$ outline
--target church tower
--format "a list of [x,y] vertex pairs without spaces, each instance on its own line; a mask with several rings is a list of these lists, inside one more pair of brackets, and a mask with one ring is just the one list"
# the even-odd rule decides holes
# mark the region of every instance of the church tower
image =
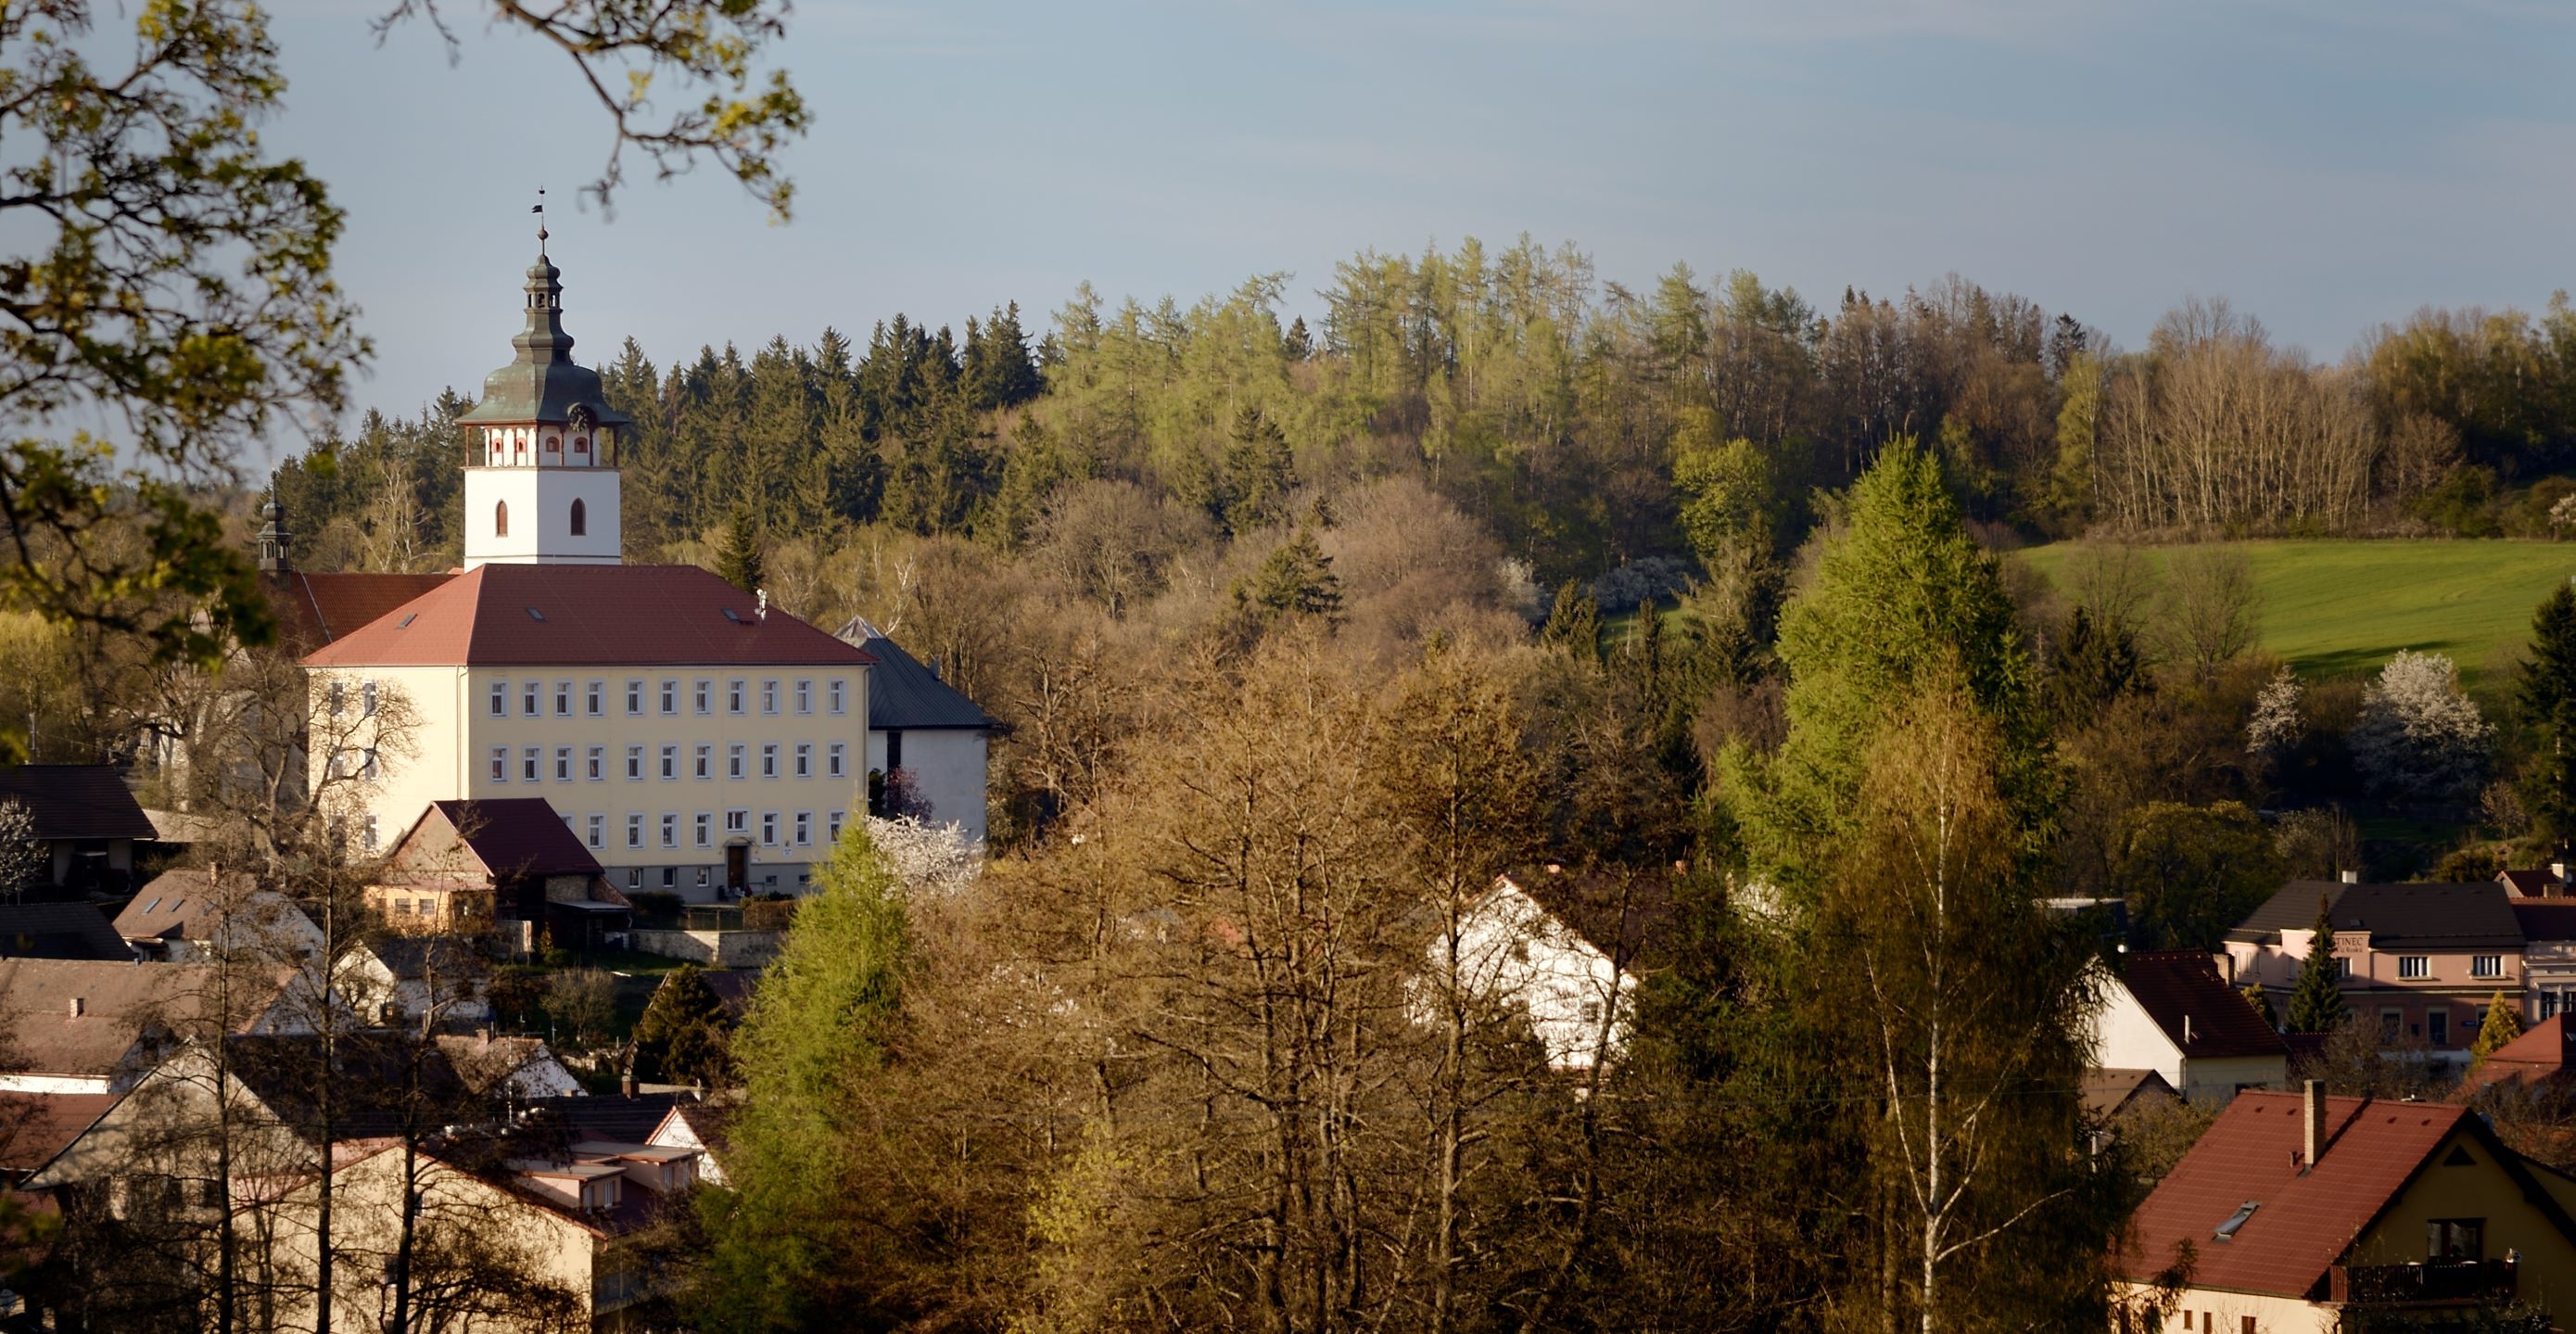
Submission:
[[525,329],[513,339],[514,361],[487,376],[481,402],[461,418],[475,459],[465,468],[463,557],[468,571],[488,563],[617,565],[621,559],[619,435],[630,419],[606,407],[598,374],[571,361],[574,339],[563,329],[560,273],[546,257],[540,225],[540,259],[527,271]]

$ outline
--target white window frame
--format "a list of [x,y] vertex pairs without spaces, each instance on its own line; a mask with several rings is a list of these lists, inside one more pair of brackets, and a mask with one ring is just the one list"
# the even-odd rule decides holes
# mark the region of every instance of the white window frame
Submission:
[[560,745],[555,748],[555,781],[572,781],[572,771],[573,747],[566,745]]
[[660,776],[663,781],[676,781],[678,777],[678,761],[679,749],[676,744],[663,744],[659,750],[659,768]]
[[2400,955],[2398,959],[2398,971],[2397,975],[2400,980],[2426,980],[2430,978],[2429,955]]
[[555,684],[555,717],[572,717],[572,701],[574,682],[569,679],[558,679]]
[[497,783],[505,783],[509,781],[509,772],[510,748],[504,745],[490,747],[491,769],[491,781]]
[[346,686],[344,681],[333,679],[328,682],[326,694],[327,700],[327,716],[334,719],[340,718],[345,711]]
[[675,812],[662,812],[660,818],[659,826],[661,837],[660,847],[667,849],[676,849],[679,845],[679,815]]
[[800,742],[795,744],[793,777],[800,779],[812,777],[812,742]]
[[604,848],[604,815],[600,813],[592,813],[587,816],[587,846],[595,850]]
[[712,695],[713,683],[711,678],[696,678],[693,683],[694,713],[699,716],[709,716],[712,711]]
[[812,811],[799,811],[794,813],[792,825],[795,846],[810,846],[812,830]]
[[603,716],[604,704],[605,681],[595,679],[586,682],[585,691],[586,715],[592,717]]
[[760,834],[760,845],[766,847],[778,846],[777,836],[778,832],[779,813],[775,811],[765,811],[761,813]]
[[626,681],[626,716],[643,716],[643,694],[645,683],[641,678],[631,678]]
[[727,835],[746,835],[749,828],[749,812],[747,808],[731,808],[724,812],[724,830]]
[[538,746],[525,746],[523,750],[522,774],[526,782],[540,782],[542,770],[543,748]]
[[536,679],[531,679],[522,683],[522,717],[543,717],[543,682]]
[[664,678],[660,683],[659,695],[660,713],[664,716],[678,716],[678,678]]
[[745,713],[745,696],[747,681],[743,678],[730,678],[727,683],[728,703],[728,713],[737,717]]
[[778,778],[779,743],[771,742],[761,744],[761,777],[765,780]]
[[644,746],[640,744],[630,744],[627,748],[626,776],[628,781],[641,781],[643,777]]
[[846,711],[846,678],[834,677],[829,679],[827,687],[827,702],[828,712],[833,715],[843,715]]
[[810,678],[799,678],[794,681],[793,694],[796,715],[810,715],[812,711],[811,707],[812,695]]
[[627,849],[641,849],[644,845],[644,824],[645,816],[639,812],[629,812],[626,817]]
[[713,775],[713,747],[711,743],[697,743],[694,748],[694,778],[700,781],[711,780]]
[[378,684],[375,680],[369,679],[360,682],[360,717],[371,718],[377,715],[379,701]]
[[779,694],[780,680],[772,678],[763,680],[761,687],[762,715],[773,716],[779,712]]
[[728,766],[727,774],[728,780],[740,780],[746,776],[746,743],[729,743],[727,751]]
[[694,847],[707,848],[712,846],[713,828],[713,813],[705,811],[695,812],[693,821]]
[[830,778],[841,778],[846,776],[846,743],[834,742],[828,745],[826,755],[827,764],[826,776]]
[[845,810],[832,810],[827,813],[826,824],[827,840],[833,844],[837,845],[843,830],[846,814]]
[[588,780],[593,782],[604,781],[605,773],[605,747],[601,745],[593,745],[588,747],[586,751]]
[[2481,954],[2472,956],[2471,977],[2481,979],[2496,979],[2503,977],[2502,958],[2501,954]]
[[506,718],[508,714],[509,682],[505,679],[496,679],[491,682],[491,695],[489,716],[496,718]]

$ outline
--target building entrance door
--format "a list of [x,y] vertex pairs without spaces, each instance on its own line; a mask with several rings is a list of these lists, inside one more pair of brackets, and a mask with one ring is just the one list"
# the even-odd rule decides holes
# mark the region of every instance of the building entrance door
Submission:
[[725,876],[727,889],[738,895],[744,892],[748,882],[748,859],[749,849],[747,843],[737,842],[728,844],[725,850]]

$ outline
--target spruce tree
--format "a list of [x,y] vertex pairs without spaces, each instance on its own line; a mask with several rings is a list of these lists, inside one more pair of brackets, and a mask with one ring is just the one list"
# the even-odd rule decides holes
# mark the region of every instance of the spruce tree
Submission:
[[2334,958],[2335,935],[2331,920],[2331,898],[2321,891],[2310,949],[2290,998],[2289,1031],[2300,1033],[2329,1032],[2345,1019],[2346,1007],[2340,991],[2338,970]]
[[2535,611],[2529,660],[2518,684],[2517,703],[2536,746],[2522,776],[2522,802],[2533,823],[2532,833],[2549,848],[2564,849],[2576,835],[2576,587],[2562,583]]
[[2491,996],[2470,1051],[2471,1057],[2469,1068],[2473,1072],[2496,1051],[2522,1035],[2523,1031],[2519,1010],[2500,989]]
[[1339,582],[1331,568],[1331,559],[1322,549],[1311,525],[1301,525],[1287,542],[1276,548],[1253,575],[1235,585],[1234,595],[1239,611],[1263,627],[1287,616],[1312,616],[1338,622],[1342,605]]
[[1552,609],[1541,631],[1542,642],[1581,657],[1595,659],[1599,658],[1602,618],[1599,603],[1580,581],[1568,580],[1559,589]]
[[2069,723],[2081,723],[2122,694],[2145,685],[2142,664],[2134,635],[2122,626],[2096,619],[2080,604],[2070,613],[2066,626],[2050,654],[2050,694],[2058,716]]
[[765,585],[765,564],[762,538],[752,511],[747,505],[736,509],[729,523],[726,541],[719,555],[718,575],[746,593],[756,592]]
[[721,1083],[726,1071],[726,1018],[723,1004],[696,964],[684,963],[667,975],[655,992],[635,1030],[635,1065],[638,1076],[665,1082],[713,1086]]
[[1239,536],[1284,519],[1289,493],[1297,484],[1292,454],[1283,432],[1257,409],[1247,406],[1239,411],[1220,477],[1219,517],[1228,533]]

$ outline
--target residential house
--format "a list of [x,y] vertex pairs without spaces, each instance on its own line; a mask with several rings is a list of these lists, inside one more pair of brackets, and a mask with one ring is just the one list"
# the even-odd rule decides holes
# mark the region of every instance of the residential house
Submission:
[[[694,1152],[587,1140],[562,1151],[479,1169],[434,1147],[409,1160],[388,1143],[342,1164],[334,1175],[333,1243],[338,1254],[359,1261],[394,1255],[406,1199],[413,1201],[419,1327],[456,1325],[503,1334],[577,1328],[602,1331],[638,1328],[639,1308],[658,1291],[656,1264],[637,1239],[665,1210],[681,1204],[694,1172]],[[344,1287],[334,1314],[341,1328],[373,1328],[382,1317],[379,1288]],[[309,1216],[318,1186],[306,1184],[287,1198]],[[308,1253],[316,1233],[309,1227],[294,1235]],[[310,1324],[311,1312],[293,1312],[289,1323]]]
[[2130,1112],[2160,1103],[2173,1103],[2181,1100],[2181,1095],[2157,1070],[2131,1067],[2094,1067],[2083,1072],[2081,1088],[2082,1104],[2088,1120],[2097,1125],[2107,1124]]
[[2401,1312],[2417,1320],[2466,1317],[2481,1299],[2520,1299],[2566,1323],[2576,1312],[2576,1181],[2515,1155],[2476,1114],[2461,1106],[2328,1096],[2312,1081],[2301,1094],[2250,1092],[2236,1098],[2138,1208],[2114,1261],[2123,1299],[2146,1303],[2187,1258],[2187,1274],[2174,1299],[2185,1330],[2334,1333],[2374,1311]]
[[377,878],[364,889],[367,903],[392,930],[407,934],[477,935],[498,930],[509,953],[526,955],[544,944],[583,952],[611,945],[632,926],[632,903],[605,881],[600,863],[544,797],[443,800],[430,803],[391,849]]
[[861,649],[875,661],[869,672],[869,715],[866,764],[872,814],[887,814],[883,792],[888,776],[901,772],[915,800],[927,807],[926,820],[957,825],[970,842],[980,847],[986,835],[989,740],[998,725],[977,704],[942,680],[937,667],[923,665],[864,618],[854,618],[836,632],[838,638]]
[[469,1090],[478,1096],[504,1098],[515,1104],[538,1098],[583,1096],[583,1088],[542,1039],[531,1037],[496,1037],[486,1030],[472,1035],[441,1035],[435,1039]]
[[2234,985],[2261,984],[2277,1013],[2285,1013],[2300,970],[2307,965],[2320,897],[2329,903],[2340,992],[2350,1012],[2374,1019],[2389,1046],[2418,1040],[2440,1057],[2463,1061],[2491,994],[2520,995],[2524,986],[2523,934],[2505,885],[2492,881],[2469,884],[2367,884],[2302,880],[2292,881],[2229,933],[2225,944]]
[[30,764],[0,770],[0,802],[15,801],[28,810],[35,838],[48,849],[47,883],[64,889],[120,892],[130,885],[135,866],[135,845],[155,840],[155,829],[124,781],[123,769],[113,765]]
[[730,1150],[728,1131],[734,1109],[724,1104],[676,1102],[644,1142],[652,1145],[697,1150],[700,1154],[695,1168],[698,1179],[718,1187],[729,1187],[730,1182],[721,1162]]
[[9,1035],[12,1057],[0,1071],[0,1092],[121,1094],[190,1037],[223,1032],[242,1034],[310,1032],[313,1011],[290,995],[295,974],[284,967],[157,966],[97,960],[0,959],[0,1021]]
[[2141,953],[2125,956],[2119,974],[2105,978],[2104,1006],[2092,1020],[2093,1067],[2154,1070],[2168,1086],[2196,1102],[2224,1102],[2246,1088],[2279,1087],[2287,1078],[2288,1047],[2239,992],[2223,980],[2211,955],[2195,951]]
[[2565,1094],[2576,1094],[2576,1026],[2570,1026],[2570,1015],[2561,1011],[2498,1048],[2464,1076],[2457,1094],[2464,1098],[2498,1084],[2517,1083],[2535,1091],[2546,1089]]
[[488,994],[489,966],[475,942],[452,937],[394,936],[373,942],[351,969],[365,980],[344,980],[343,990],[365,1019],[389,1025],[426,1025],[447,1029],[484,1025],[493,1018]]
[[[1464,992],[1523,1016],[1554,1070],[1586,1071],[1624,1046],[1633,1018],[1634,995],[1641,970],[1660,965],[1672,918],[1669,884],[1660,876],[1598,871],[1579,872],[1553,863],[1500,876],[1461,914],[1457,942],[1458,983]],[[1428,947],[1427,961],[1435,977],[1448,972],[1448,932],[1441,928]]]
[[158,875],[132,898],[112,926],[136,957],[179,964],[250,952],[280,959],[314,959],[325,949],[325,935],[304,911],[285,895],[261,885],[246,872],[219,873],[203,868],[183,868]]
[[0,903],[0,957],[75,959],[131,961],[135,953],[98,908],[86,903]]
[[[432,801],[540,797],[568,824],[621,891],[667,890],[701,902],[732,892],[802,888],[853,812],[864,812],[870,655],[695,566],[622,563],[619,455],[626,420],[606,404],[598,373],[573,362],[558,270],[543,258],[530,271],[513,361],[488,375],[478,405],[463,417],[471,462],[463,469],[462,572],[305,655],[312,691],[360,713],[390,692],[410,704],[415,756],[382,758],[351,826],[357,841],[409,827]],[[307,761],[318,775],[351,757],[315,754]]]
[[2576,899],[2559,896],[2516,896],[2510,906],[2524,939],[2523,949],[2525,980],[2522,1009],[2526,1023],[2547,1019],[2576,1008]]

